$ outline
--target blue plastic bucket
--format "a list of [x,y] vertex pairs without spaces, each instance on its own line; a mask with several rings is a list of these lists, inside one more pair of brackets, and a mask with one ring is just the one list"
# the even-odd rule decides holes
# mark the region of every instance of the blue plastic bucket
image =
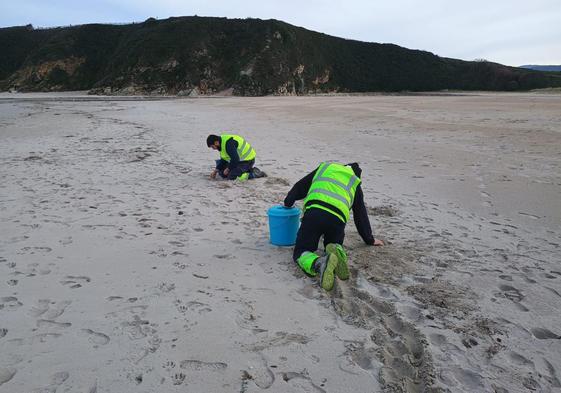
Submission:
[[296,207],[288,208],[279,205],[277,205],[270,208],[267,213],[269,218],[270,242],[275,245],[282,246],[290,246],[295,244],[297,232],[299,228],[300,209]]

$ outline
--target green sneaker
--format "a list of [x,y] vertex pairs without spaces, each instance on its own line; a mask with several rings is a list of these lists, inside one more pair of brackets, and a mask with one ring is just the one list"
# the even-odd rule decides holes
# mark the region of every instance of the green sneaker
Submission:
[[320,285],[324,290],[329,291],[333,289],[335,278],[334,271],[336,270],[338,261],[336,255],[332,254],[327,254],[327,255],[317,259],[315,263],[317,267],[319,274],[320,281]]
[[250,173],[246,172],[241,175],[237,177],[237,180],[242,181],[244,181],[248,180],[249,176],[249,174]]
[[326,253],[336,255],[338,262],[337,267],[335,273],[339,279],[343,280],[347,280],[350,275],[347,260],[347,256],[345,251],[341,244],[331,243],[326,246]]

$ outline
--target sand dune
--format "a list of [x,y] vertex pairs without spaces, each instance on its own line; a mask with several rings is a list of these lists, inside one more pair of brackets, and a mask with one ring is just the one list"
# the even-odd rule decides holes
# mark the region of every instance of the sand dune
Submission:
[[[0,94],[0,392],[375,392],[379,391],[526,392],[553,392],[561,390],[561,95],[485,94],[410,96],[169,99],[107,98],[72,94]],[[282,200],[292,184],[323,160],[358,161],[362,165],[365,196],[375,233],[390,244],[382,248],[365,247],[352,224],[346,230],[352,277],[327,294],[293,264],[290,249],[269,245],[266,209]],[[235,132],[247,138],[258,152],[257,165],[270,176],[244,183],[208,180],[216,154],[204,145],[208,133]]]

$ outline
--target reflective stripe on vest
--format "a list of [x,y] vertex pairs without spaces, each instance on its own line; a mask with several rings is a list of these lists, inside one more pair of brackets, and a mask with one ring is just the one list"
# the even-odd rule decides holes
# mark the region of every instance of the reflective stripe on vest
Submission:
[[[328,211],[341,219],[345,224],[349,219],[350,211],[352,207],[356,190],[361,181],[354,173],[351,167],[336,163],[326,163],[321,164],[313,180],[304,203],[306,211],[310,207],[316,207]],[[322,204],[314,204],[313,200],[320,201],[335,208],[333,210]],[[336,186],[329,189],[323,183],[327,183]]]
[[237,151],[240,161],[248,161],[254,159],[256,155],[255,151],[250,144],[245,141],[241,136],[228,134],[222,134],[221,137],[221,146],[220,157],[227,162],[231,161],[230,157],[226,150],[226,143],[229,139],[233,138],[238,144]]
[[351,208],[354,200],[354,191],[352,190],[354,186],[356,181],[359,181],[359,178],[355,175],[351,168],[344,166],[345,168],[349,168],[353,174],[346,185],[336,179],[322,176],[331,164],[338,165],[343,165],[335,163],[324,163],[324,166],[319,171],[316,175],[317,176],[313,181],[323,181],[332,183],[344,189],[347,193],[348,198],[350,202],[350,205],[345,198],[338,194],[335,194],[330,192],[326,192],[326,190],[319,191],[340,200],[344,203],[348,204],[349,209]]

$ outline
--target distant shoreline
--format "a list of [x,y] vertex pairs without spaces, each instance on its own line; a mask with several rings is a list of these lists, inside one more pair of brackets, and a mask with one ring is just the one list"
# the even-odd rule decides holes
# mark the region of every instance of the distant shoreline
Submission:
[[0,92],[0,102],[5,101],[23,100],[27,101],[31,100],[56,101],[79,101],[83,102],[92,101],[154,101],[188,99],[205,99],[238,98],[243,99],[293,97],[291,98],[330,97],[349,97],[392,96],[427,96],[444,97],[449,96],[453,97],[470,96],[495,95],[506,96],[536,94],[561,94],[561,88],[545,88],[522,92],[486,91],[451,91],[417,92],[377,92],[355,93],[333,93],[313,94],[291,95],[269,95],[257,97],[222,95],[218,94],[194,96],[195,97],[175,95],[106,95],[88,94],[88,91],[37,92]]

